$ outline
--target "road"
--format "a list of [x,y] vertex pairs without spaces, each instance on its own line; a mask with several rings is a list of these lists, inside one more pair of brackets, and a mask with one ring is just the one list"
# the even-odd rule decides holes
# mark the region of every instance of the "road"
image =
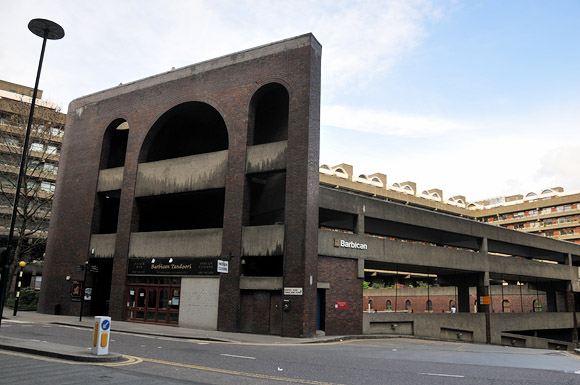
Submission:
[[[570,353],[496,346],[440,342],[401,338],[345,341],[323,344],[266,345],[222,343],[112,332],[110,350],[130,357],[129,362],[110,364],[73,363],[0,350],[0,383],[5,384],[173,384],[401,384],[580,384],[580,357]],[[2,321],[0,335],[35,340],[40,344],[50,342],[76,346],[91,346],[92,330],[67,326],[9,321]]]

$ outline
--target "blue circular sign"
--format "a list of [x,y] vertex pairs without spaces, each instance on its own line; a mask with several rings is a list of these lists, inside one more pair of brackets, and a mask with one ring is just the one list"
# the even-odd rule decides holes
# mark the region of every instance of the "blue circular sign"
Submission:
[[102,321],[101,326],[102,330],[107,331],[110,327],[110,321],[107,319],[106,319]]

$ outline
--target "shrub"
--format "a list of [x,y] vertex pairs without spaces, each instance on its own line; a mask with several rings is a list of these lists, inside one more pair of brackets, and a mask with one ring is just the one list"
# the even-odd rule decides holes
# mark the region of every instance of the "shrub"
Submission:
[[[19,301],[18,310],[36,310],[38,302],[39,295],[39,291],[36,290],[30,287],[26,287],[21,289],[20,293],[20,297]],[[12,308],[14,307],[15,298],[12,297],[6,300],[8,306]]]

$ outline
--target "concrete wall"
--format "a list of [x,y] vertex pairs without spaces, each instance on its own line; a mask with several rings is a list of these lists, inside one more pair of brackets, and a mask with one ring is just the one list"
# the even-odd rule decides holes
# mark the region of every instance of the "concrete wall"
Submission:
[[283,290],[283,277],[256,277],[240,276],[240,290]]
[[[478,343],[486,343],[486,315],[482,313],[473,314],[461,313],[450,314],[404,313],[385,312],[383,313],[363,313],[363,333],[367,335],[410,335],[441,340],[462,341]],[[491,338],[491,344],[536,348],[555,349],[559,346],[570,350],[574,348],[573,344],[569,342],[524,335],[517,333],[532,330],[573,330],[573,313],[535,313],[531,314],[519,313],[504,313],[502,314],[490,314]]]
[[363,334],[377,334],[410,335],[429,338],[445,340],[464,341],[480,343],[486,343],[485,326],[485,314],[427,314],[405,313],[363,313]]
[[181,291],[180,295],[181,301],[179,309],[179,326],[197,329],[210,330],[216,330],[217,326],[219,289],[219,278],[181,278]]
[[[92,234],[90,242],[89,253],[93,254],[95,257],[108,258],[106,257],[112,258],[114,254],[115,244],[116,238],[116,234]],[[91,252],[94,250],[94,253]]]
[[247,256],[264,256],[283,255],[284,251],[284,225],[271,225],[267,226],[261,226],[243,227],[242,232],[242,255]]
[[221,255],[222,237],[222,229],[201,229],[197,230],[187,230],[155,232],[131,233],[129,252],[129,257],[217,257]]

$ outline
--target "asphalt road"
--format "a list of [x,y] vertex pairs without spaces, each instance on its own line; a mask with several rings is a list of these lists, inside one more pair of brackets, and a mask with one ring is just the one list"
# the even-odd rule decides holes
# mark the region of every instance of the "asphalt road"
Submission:
[[[110,350],[132,357],[127,363],[101,365],[74,363],[4,351],[0,351],[0,384],[7,384],[186,384],[401,384],[580,384],[580,357],[570,353],[496,346],[438,342],[398,338],[392,339],[347,341],[325,344],[267,345],[221,343],[138,335],[112,332]],[[76,346],[90,346],[93,331],[86,329],[52,325],[3,321],[0,335],[37,340],[39,344],[51,342]]]

